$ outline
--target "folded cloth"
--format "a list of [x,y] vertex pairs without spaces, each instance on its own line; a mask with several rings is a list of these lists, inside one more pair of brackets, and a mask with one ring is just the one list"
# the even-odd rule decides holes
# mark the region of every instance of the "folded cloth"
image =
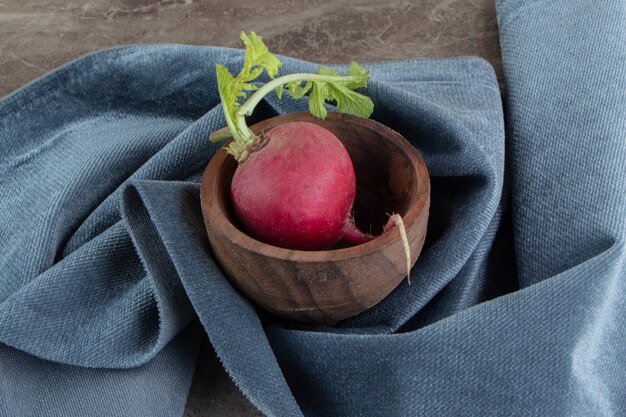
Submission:
[[[243,59],[241,51],[221,48],[162,45],[121,47],[88,55],[47,75],[0,100],[0,416],[167,416],[182,415],[201,336],[196,316],[236,386],[263,414],[275,416],[484,415],[617,416],[626,414],[626,300],[626,182],[626,11],[620,1],[498,1],[498,14],[505,81],[505,114],[496,78],[490,65],[478,58],[426,59],[365,65],[372,76],[366,92],[375,102],[374,118],[402,133],[422,154],[431,174],[432,198],[427,243],[412,273],[412,285],[402,284],[375,308],[333,327],[306,325],[278,319],[259,310],[231,286],[212,257],[205,235],[199,202],[199,184],[203,169],[218,148],[207,140],[208,133],[225,125],[216,87],[214,65],[219,62],[235,72]],[[253,116],[258,119],[305,108],[303,102],[269,97]],[[314,64],[285,57],[284,72],[314,71]]]

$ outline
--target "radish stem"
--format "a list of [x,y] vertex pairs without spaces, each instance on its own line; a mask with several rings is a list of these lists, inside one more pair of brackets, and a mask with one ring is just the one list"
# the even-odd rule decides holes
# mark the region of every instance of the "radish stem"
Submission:
[[341,82],[357,82],[362,80],[362,76],[345,76],[325,75],[305,73],[295,73],[279,77],[272,80],[265,84],[253,93],[239,108],[236,113],[236,119],[235,124],[241,138],[239,151],[234,156],[237,161],[241,163],[245,160],[254,147],[259,141],[258,137],[248,128],[245,117],[251,115],[258,104],[265,96],[278,88],[294,82],[300,83],[309,81],[314,82],[334,83]]
[[307,81],[318,82],[338,82],[361,81],[363,77],[361,76],[338,76],[324,75],[309,73],[295,73],[286,75],[273,79],[254,92],[239,109],[237,112],[238,117],[251,115],[254,109],[264,96],[281,86],[293,82],[303,82]]

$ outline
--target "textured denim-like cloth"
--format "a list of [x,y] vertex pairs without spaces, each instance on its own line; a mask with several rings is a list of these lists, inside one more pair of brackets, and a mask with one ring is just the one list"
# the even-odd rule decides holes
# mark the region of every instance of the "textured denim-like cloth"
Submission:
[[[218,147],[207,140],[208,133],[225,125],[216,88],[214,66],[221,62],[235,72],[242,60],[241,50],[170,45],[123,47],[88,55],[39,79],[0,101],[0,416],[181,416],[204,330],[238,389],[267,416],[626,416],[626,34],[626,10],[622,1],[499,1],[497,6],[505,81],[505,108],[492,68],[478,57],[369,64],[372,79],[367,90],[377,106],[373,118],[401,132],[422,153],[432,175],[432,201],[427,244],[413,271],[413,284],[403,283],[378,306],[333,328],[281,321],[260,312],[231,286],[213,259],[205,235],[199,204],[201,172]],[[304,103],[270,97],[258,108],[256,119],[306,108]],[[314,71],[314,64],[286,58],[285,72]]]

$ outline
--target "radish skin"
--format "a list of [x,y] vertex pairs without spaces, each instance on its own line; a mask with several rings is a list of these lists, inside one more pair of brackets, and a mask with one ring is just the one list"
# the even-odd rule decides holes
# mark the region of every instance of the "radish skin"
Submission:
[[351,213],[356,191],[356,180],[351,160],[344,146],[333,133],[315,124],[304,122],[293,122],[280,125],[264,134],[264,145],[260,150],[253,152],[237,168],[231,184],[231,200],[238,219],[249,234],[263,242],[286,248],[308,250],[323,249],[345,237],[352,243],[362,243],[374,237],[362,232],[354,224]]

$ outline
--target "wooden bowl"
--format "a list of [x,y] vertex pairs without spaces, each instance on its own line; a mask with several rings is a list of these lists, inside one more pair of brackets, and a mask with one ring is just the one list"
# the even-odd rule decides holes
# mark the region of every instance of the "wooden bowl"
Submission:
[[[274,314],[294,320],[333,323],[360,313],[381,301],[406,277],[406,258],[398,229],[394,228],[371,241],[362,245],[317,251],[290,250],[266,244],[252,238],[240,229],[231,206],[229,194],[231,180],[237,165],[236,160],[221,149],[211,160],[204,173],[201,188],[201,205],[209,241],[215,257],[233,284],[258,305]],[[426,166],[418,153],[400,134],[373,120],[332,112],[323,121],[306,113],[294,113],[276,117],[261,122],[250,128],[258,134],[280,124],[293,121],[305,121],[318,124],[333,132],[344,144],[353,162],[357,183],[357,189],[354,210],[357,225],[376,234],[380,233],[390,213],[401,213],[405,225],[413,262],[418,258],[425,239],[430,199],[430,182]]]

